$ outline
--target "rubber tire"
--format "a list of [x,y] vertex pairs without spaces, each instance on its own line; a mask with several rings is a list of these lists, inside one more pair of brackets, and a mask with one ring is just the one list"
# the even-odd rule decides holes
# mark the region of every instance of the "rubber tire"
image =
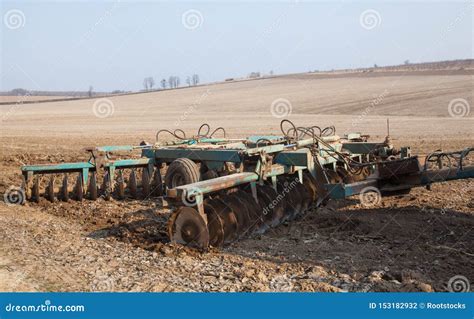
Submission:
[[[178,158],[171,163],[168,168],[165,177],[165,184],[168,189],[174,188],[178,186],[190,184],[200,181],[200,174],[198,166],[191,160],[187,158]],[[181,181],[180,185],[173,183],[173,179],[177,176],[179,176]]]

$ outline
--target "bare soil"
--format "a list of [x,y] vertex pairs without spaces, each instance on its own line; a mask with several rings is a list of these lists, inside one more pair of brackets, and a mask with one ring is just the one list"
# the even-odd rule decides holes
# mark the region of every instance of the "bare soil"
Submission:
[[[448,282],[454,275],[463,275],[472,282],[474,278],[474,180],[435,184],[431,191],[419,188],[404,196],[385,197],[381,204],[369,209],[361,206],[358,197],[329,202],[326,206],[312,209],[298,220],[284,224],[261,235],[244,239],[222,249],[203,254],[168,243],[165,224],[170,213],[155,199],[140,200],[82,201],[28,203],[24,206],[0,204],[0,290],[5,291],[446,291]],[[430,73],[414,72],[323,76],[315,74],[223,84],[110,98],[114,112],[103,118],[94,114],[94,100],[85,100],[0,107],[1,125],[0,193],[20,183],[19,167],[24,164],[74,161],[88,159],[82,148],[93,145],[138,143],[142,140],[154,141],[154,135],[159,128],[182,128],[192,136],[202,122],[209,122],[212,127],[223,126],[231,137],[265,133],[279,134],[279,119],[271,114],[271,104],[275,99],[284,98],[291,102],[291,113],[287,117],[299,125],[336,125],[338,135],[357,130],[372,135],[373,139],[382,140],[386,133],[386,117],[390,118],[390,132],[397,146],[411,145],[414,153],[425,154],[436,149],[455,150],[474,145],[473,110],[462,117],[449,116],[448,105],[454,99],[463,99],[473,106],[473,74],[466,71],[438,71]]]

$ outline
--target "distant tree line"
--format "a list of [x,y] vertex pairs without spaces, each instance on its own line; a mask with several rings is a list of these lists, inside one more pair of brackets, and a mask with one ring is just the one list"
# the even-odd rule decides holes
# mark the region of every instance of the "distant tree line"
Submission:
[[[169,77],[167,81],[164,77],[159,83],[161,89],[165,89],[170,88],[170,89],[177,88],[181,86],[181,78],[178,76],[173,75]],[[154,78],[150,76],[143,79],[143,86],[145,91],[151,91],[155,85],[155,83]],[[194,74],[191,76],[187,76],[186,79],[186,84],[189,86],[195,86],[199,84],[200,82],[199,76],[198,74]]]

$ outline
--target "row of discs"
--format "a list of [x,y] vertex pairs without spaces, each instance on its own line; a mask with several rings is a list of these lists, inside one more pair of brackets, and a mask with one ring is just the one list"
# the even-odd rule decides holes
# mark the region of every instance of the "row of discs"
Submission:
[[215,247],[219,247],[255,232],[262,232],[271,227],[275,227],[283,222],[294,218],[308,209],[312,202],[316,201],[318,197],[316,189],[316,183],[308,173],[305,177],[302,184],[298,179],[291,177],[279,178],[276,189],[268,184],[257,186],[257,199],[256,201],[250,190],[236,189],[226,194],[205,200],[204,205],[204,210],[207,217],[207,227],[209,235],[209,245]]

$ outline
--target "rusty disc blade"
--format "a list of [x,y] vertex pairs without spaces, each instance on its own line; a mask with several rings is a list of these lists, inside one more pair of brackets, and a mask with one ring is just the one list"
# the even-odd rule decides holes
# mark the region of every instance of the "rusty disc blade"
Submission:
[[341,179],[345,184],[350,184],[355,182],[357,180],[354,178],[354,174],[353,174],[346,169],[347,168],[340,166],[342,167],[337,167],[337,173]]
[[137,187],[137,179],[136,174],[134,169],[132,169],[130,174],[129,179],[128,187],[132,198],[136,199],[138,198]]
[[236,217],[233,211],[219,198],[216,198],[211,201],[209,201],[215,209],[217,213],[221,218],[223,222],[224,234],[224,243],[229,243],[237,239],[238,235],[238,226]]
[[212,205],[212,201],[206,201],[204,204],[204,209],[208,219],[209,240],[209,244],[214,247],[221,247],[224,243],[224,223],[222,219],[217,212],[216,208]]
[[292,196],[291,189],[289,189],[289,184],[287,180],[288,179],[280,179],[277,184],[277,188],[279,193],[284,194],[285,210],[285,217],[288,218],[293,215],[296,214],[296,209],[297,203],[295,202],[295,198]]
[[301,212],[302,208],[302,197],[299,193],[298,188],[299,181],[293,178],[288,178],[283,181],[282,187],[284,188],[288,198],[288,202],[286,208],[286,214],[287,218],[292,219]]
[[304,205],[303,200],[304,202],[303,196],[300,192],[300,188],[299,188],[298,184],[301,184],[297,181],[292,181],[294,182],[294,186],[291,193],[294,199],[294,201],[296,204],[296,214],[292,216],[290,216],[291,219],[295,218],[298,215],[302,213],[304,209]]
[[248,232],[250,224],[249,212],[246,203],[239,199],[238,195],[235,192],[230,195],[227,195],[227,200],[226,204],[228,204],[232,209],[236,215],[238,223],[239,223],[239,231],[242,235]]
[[236,207],[234,211],[236,212],[237,216],[237,218],[239,218],[243,219],[243,224],[241,230],[241,234],[245,235],[250,233],[253,225],[251,221],[250,220],[250,209],[249,205],[245,199],[240,197],[239,193],[237,192],[236,192],[231,195],[232,199],[230,200],[233,201]]
[[148,167],[146,167],[142,169],[142,178],[141,183],[142,181],[142,187],[143,195],[146,199],[150,194],[150,185],[151,187],[150,180],[150,176]]
[[69,198],[68,185],[68,175],[66,174],[64,174],[64,176],[61,189],[61,200],[67,202]]
[[40,177],[41,176],[37,175],[34,177],[34,181],[32,189],[32,194],[33,200],[37,203],[39,202],[40,198]]
[[120,199],[124,199],[125,197],[125,184],[123,175],[123,171],[120,169],[121,170],[117,170],[116,186],[116,190],[118,198]]
[[260,185],[257,192],[260,200],[261,198],[261,207],[262,211],[261,212],[264,223],[267,227],[271,227],[275,218],[275,211],[273,203],[274,198],[272,196],[272,192],[269,192],[267,187],[265,186]]
[[47,197],[50,202],[54,202],[55,198],[54,193],[54,175],[51,175],[48,186],[47,185],[46,193]]
[[303,178],[303,184],[307,190],[310,196],[312,202],[316,202],[318,198],[317,187],[317,186],[316,182],[314,178],[309,172],[305,172]]
[[259,201],[260,211],[260,217],[262,220],[264,225],[267,225],[270,220],[272,219],[273,211],[270,206],[271,202],[271,200],[267,193],[265,191],[261,186],[257,186],[257,196]]
[[94,172],[93,172],[90,177],[89,186],[89,196],[91,200],[96,200],[98,196],[97,183],[96,173]]
[[82,201],[83,199],[83,189],[82,178],[82,174],[79,174],[76,180],[76,183],[74,187],[74,191],[75,199],[79,201]]
[[105,200],[110,200],[111,198],[111,183],[109,171],[104,174],[102,186],[102,190],[104,197]]
[[248,211],[249,225],[250,232],[260,227],[263,221],[261,217],[260,211],[260,207],[253,197],[253,196],[246,192],[242,190],[238,190],[235,195],[239,197],[237,198],[242,201],[247,208]]
[[342,178],[336,172],[332,170],[327,170],[325,171],[330,183],[333,184],[341,183],[342,182]]
[[230,208],[236,219],[237,223],[237,231],[238,235],[240,235],[244,233],[246,229],[246,219],[244,213],[242,213],[242,206],[240,202],[232,195],[223,195],[219,197],[224,203],[224,204]]
[[207,249],[209,245],[209,232],[204,218],[194,209],[190,207],[180,207],[177,211],[173,213],[168,231],[171,242],[181,244],[190,247],[200,249]]
[[296,188],[302,200],[301,211],[301,213],[305,212],[309,207],[312,201],[310,193],[308,192],[306,188],[302,183],[298,182],[296,186]]
[[270,222],[270,227],[274,227],[278,225],[283,221],[285,214],[285,198],[284,194],[278,192],[272,187],[268,185],[263,185],[262,188],[267,194],[270,199],[270,207],[273,211]]

